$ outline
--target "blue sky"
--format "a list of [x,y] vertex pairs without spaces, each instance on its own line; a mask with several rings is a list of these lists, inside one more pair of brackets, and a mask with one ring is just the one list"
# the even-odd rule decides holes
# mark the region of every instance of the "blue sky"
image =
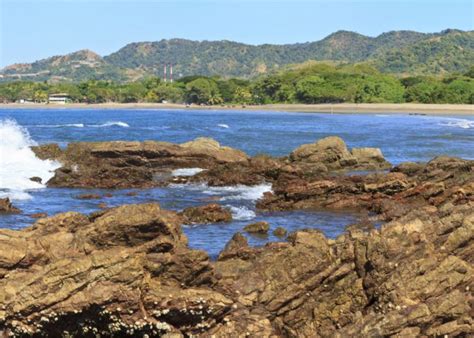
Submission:
[[35,0],[0,0],[0,67],[17,62],[30,62],[50,56],[63,54],[86,48],[105,56],[131,42],[150,41],[176,37],[198,40],[216,40],[225,39],[254,44],[269,43],[292,43],[318,40],[337,30],[350,30],[372,36],[388,31],[404,29],[425,32],[434,32],[449,28],[472,30],[474,25],[473,1],[469,0],[400,0],[366,0],[360,1],[338,0],[299,0],[293,1],[285,0],[220,0],[178,0],[170,1],[154,0],[128,1],[118,0]]

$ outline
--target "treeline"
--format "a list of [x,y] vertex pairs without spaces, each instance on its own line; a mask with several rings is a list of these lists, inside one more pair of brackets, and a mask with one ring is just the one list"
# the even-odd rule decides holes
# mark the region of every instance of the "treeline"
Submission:
[[108,81],[89,81],[78,83],[61,83],[13,82],[0,85],[0,102],[15,102],[21,99],[47,103],[49,94],[60,93],[67,93],[73,103],[99,103],[114,102],[125,103],[148,102],[168,102],[211,105],[228,104],[313,103],[400,103],[404,102],[474,104],[474,67],[466,74],[453,74],[440,78],[424,76],[418,76],[399,78],[392,75],[383,74],[367,64],[351,65],[337,65],[317,63],[307,63],[250,81],[239,79],[224,79],[216,77],[190,76],[182,78],[172,83],[163,81],[155,77],[139,81],[122,84]]

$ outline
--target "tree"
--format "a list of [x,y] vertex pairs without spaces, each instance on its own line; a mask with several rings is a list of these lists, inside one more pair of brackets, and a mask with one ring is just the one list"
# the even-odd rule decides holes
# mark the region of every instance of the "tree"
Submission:
[[187,98],[188,102],[192,103],[205,104],[217,104],[222,102],[222,99],[216,83],[212,80],[204,78],[200,78],[189,82],[186,86],[187,94]]

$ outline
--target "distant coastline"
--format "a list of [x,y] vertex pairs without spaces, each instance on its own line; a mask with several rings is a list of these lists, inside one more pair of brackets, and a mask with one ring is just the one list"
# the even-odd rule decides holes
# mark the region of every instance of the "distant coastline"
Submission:
[[368,103],[360,104],[349,103],[333,104],[280,104],[258,105],[221,105],[207,106],[193,105],[187,106],[183,104],[143,103],[113,103],[93,104],[75,103],[63,105],[55,104],[29,104],[10,103],[8,104],[0,104],[0,109],[159,109],[216,110],[269,111],[294,112],[315,113],[365,114],[378,113],[397,114],[404,114],[415,113],[431,115],[474,115],[474,105],[464,104],[417,104],[413,103],[391,104],[372,104]]

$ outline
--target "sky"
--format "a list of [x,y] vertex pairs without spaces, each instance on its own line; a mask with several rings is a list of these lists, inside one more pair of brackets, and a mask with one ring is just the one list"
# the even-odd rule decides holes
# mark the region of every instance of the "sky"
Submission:
[[473,30],[474,22],[473,0],[361,0],[357,1],[343,0],[214,0],[138,0],[0,0],[0,67],[15,63],[30,62],[51,56],[64,54],[83,49],[90,49],[104,56],[116,51],[128,43],[142,41],[154,41],[171,38],[183,38],[197,40],[230,40],[252,44],[273,43],[277,44],[316,41],[338,30],[349,30],[372,36],[391,30],[413,30],[423,32],[437,32],[447,28]]

